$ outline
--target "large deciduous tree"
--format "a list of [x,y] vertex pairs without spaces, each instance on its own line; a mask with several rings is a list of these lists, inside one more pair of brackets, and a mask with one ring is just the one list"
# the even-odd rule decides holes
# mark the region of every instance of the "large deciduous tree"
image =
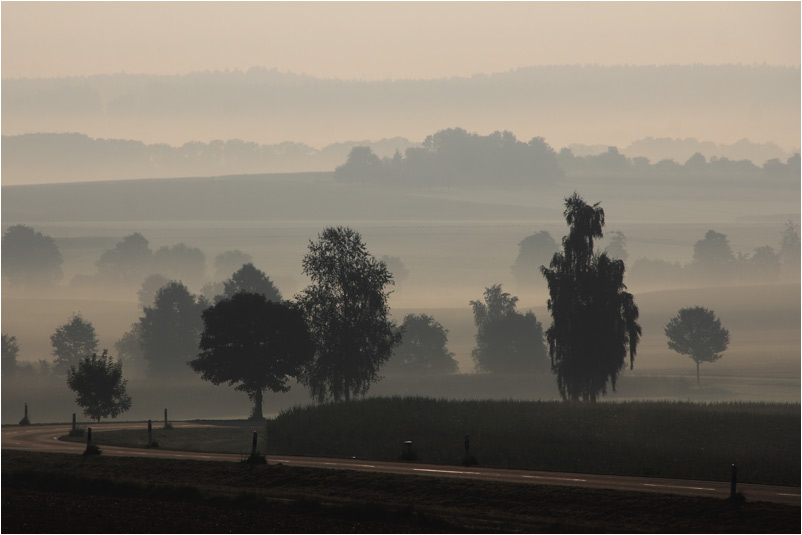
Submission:
[[458,362],[453,358],[454,354],[447,349],[447,338],[448,330],[431,316],[424,314],[408,314],[404,318],[400,331],[402,335],[401,343],[397,346],[383,371],[401,373],[434,373],[445,374],[458,372]]
[[189,372],[187,362],[197,354],[198,345],[203,326],[201,314],[208,304],[204,298],[197,298],[181,282],[172,281],[158,291],[152,307],[146,307],[140,321],[141,346],[143,357],[147,361],[149,374],[156,376],[174,376]]
[[520,313],[516,309],[518,298],[503,291],[501,285],[494,285],[485,289],[483,301],[478,300],[469,302],[473,308],[475,324],[477,328],[476,346],[471,353],[478,371],[508,373],[533,372],[543,370],[547,364],[546,352],[543,342],[543,331],[533,312]]
[[123,380],[122,361],[116,361],[104,350],[101,356],[94,354],[81,358],[76,365],[71,366],[67,374],[68,387],[77,394],[76,403],[84,409],[84,414],[98,422],[105,417],[113,418],[130,409],[132,402],[126,391],[127,380]]
[[54,368],[57,373],[65,373],[82,358],[97,352],[99,341],[96,335],[94,327],[91,322],[84,320],[80,314],[73,314],[65,324],[57,328],[51,336],[51,345],[53,346]]
[[13,284],[32,285],[50,285],[61,279],[62,275],[61,267],[63,259],[53,238],[24,225],[15,225],[8,228],[2,237],[2,276]]
[[254,405],[251,419],[263,420],[262,406],[264,391],[285,392],[289,390],[288,382],[290,378],[299,378],[304,367],[311,359],[314,353],[314,347],[302,313],[292,305],[268,300],[263,294],[240,292],[229,298],[224,299],[203,312],[204,329],[199,342],[200,353],[189,364],[192,369],[202,374],[202,378],[216,385],[227,383],[246,393]]
[[670,320],[665,328],[669,348],[683,355],[688,355],[696,364],[697,386],[700,386],[700,374],[699,370],[701,362],[713,362],[721,358],[721,353],[727,349],[730,339],[729,331],[722,327],[720,319],[716,317],[714,312],[703,307],[696,306],[680,309],[677,315]]
[[366,393],[371,383],[379,378],[378,371],[390,357],[393,349],[400,341],[401,337],[389,319],[388,293],[385,288],[394,282],[384,263],[375,259],[368,251],[359,233],[347,227],[330,227],[325,229],[315,242],[310,241],[309,250],[303,260],[303,271],[313,282],[297,296],[298,303],[305,314],[316,347],[315,356],[304,372],[302,380],[310,389],[312,396],[319,401],[348,399]]
[[599,396],[606,394],[608,381],[615,391],[617,375],[624,366],[627,353],[632,367],[642,329],[637,322],[639,312],[632,295],[626,291],[623,282],[625,267],[623,261],[610,259],[607,254],[594,252],[594,240],[603,236],[604,212],[598,203],[590,206],[577,194],[566,199],[564,215],[570,232],[562,241],[563,251],[554,254],[549,268],[540,267],[547,281],[550,295],[547,305],[554,321],[546,332],[553,372],[557,375],[558,388],[563,399],[595,402]]

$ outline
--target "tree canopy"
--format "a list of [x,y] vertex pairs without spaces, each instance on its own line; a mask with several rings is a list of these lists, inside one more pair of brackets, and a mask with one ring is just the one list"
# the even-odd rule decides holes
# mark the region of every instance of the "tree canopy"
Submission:
[[256,268],[253,264],[249,262],[241,266],[228,280],[224,281],[224,291],[222,296],[217,296],[221,299],[233,297],[236,293],[241,292],[256,293],[262,295],[269,301],[282,302],[282,296],[279,290],[264,272]]
[[140,330],[142,354],[148,365],[149,374],[157,376],[176,376],[190,371],[186,363],[196,355],[199,341],[203,326],[201,314],[208,304],[204,298],[197,298],[180,282],[172,281],[157,292],[153,306],[144,308],[144,314],[140,319]]
[[238,269],[245,264],[253,262],[250,254],[245,253],[239,250],[228,250],[217,255],[214,260],[215,276],[218,280],[224,278]]
[[531,311],[521,314],[516,309],[518,298],[503,291],[500,284],[485,289],[483,301],[478,300],[469,302],[473,308],[475,324],[477,328],[476,346],[471,353],[476,366],[479,371],[503,373],[535,372],[544,369],[547,363],[546,352],[543,342],[543,328]]
[[564,173],[557,163],[555,151],[540,137],[533,138],[528,142],[519,141],[514,134],[508,131],[498,131],[486,136],[468,132],[461,128],[452,128],[436,132],[425,139],[421,147],[408,147],[403,156],[398,151],[393,158],[380,159],[370,147],[362,146],[354,147],[343,165],[336,167],[335,178],[342,181],[400,184],[404,185],[423,184],[430,186],[452,186],[477,185],[490,182],[515,186],[551,182],[562,177]]
[[254,404],[252,419],[263,420],[262,406],[264,390],[268,389],[274,392],[285,392],[289,390],[288,382],[290,378],[298,379],[315,352],[302,312],[289,304],[268,300],[263,294],[240,292],[229,298],[225,298],[203,312],[204,329],[199,342],[200,353],[188,363],[194,371],[202,374],[202,378],[216,385],[227,383],[231,385],[237,384],[236,389],[245,392]]
[[51,337],[52,353],[55,357],[54,368],[57,373],[65,373],[82,358],[97,352],[99,341],[96,335],[94,327],[91,322],[84,320],[80,314],[75,314],[63,325],[57,328]]
[[364,395],[372,382],[379,379],[378,371],[390,357],[393,349],[401,340],[389,318],[388,292],[384,289],[394,282],[384,263],[377,260],[369,253],[359,233],[347,227],[327,227],[318,237],[317,241],[309,243],[309,251],[303,258],[303,271],[313,282],[297,296],[298,304],[304,312],[316,347],[314,358],[306,368],[302,380],[310,389],[312,396],[319,401],[349,399],[353,396]]
[[187,246],[185,243],[179,243],[170,247],[164,246],[155,251],[153,255],[153,264],[155,270],[174,280],[184,280],[193,283],[199,283],[203,278],[205,271],[205,255],[199,248]]
[[383,371],[401,373],[434,373],[445,374],[458,372],[458,362],[453,358],[454,354],[447,349],[447,338],[448,330],[431,316],[424,314],[407,314],[399,330],[402,334],[401,342],[395,349]]
[[519,249],[519,253],[512,268],[512,272],[517,281],[522,284],[529,284],[540,281],[539,276],[541,266],[547,264],[553,255],[558,249],[558,245],[548,231],[542,230],[532,235],[528,236],[518,244]]
[[117,362],[104,350],[101,356],[94,354],[81,358],[76,365],[71,366],[67,374],[68,387],[77,394],[76,403],[84,409],[84,414],[98,422],[105,417],[114,418],[123,412],[129,410],[132,405],[132,400],[126,391],[127,380],[123,380],[122,362]]
[[729,269],[735,259],[734,255],[726,235],[717,232],[713,230],[708,230],[703,239],[699,240],[694,244],[693,253],[693,264],[699,273],[704,276],[720,278],[729,274]]
[[137,292],[138,302],[141,309],[144,310],[146,307],[153,306],[155,297],[159,290],[170,282],[168,278],[160,274],[150,274],[143,281],[141,287]]
[[607,234],[611,237],[608,246],[604,249],[610,258],[626,261],[628,257],[628,253],[626,249],[626,236],[620,231],[614,231]]
[[409,271],[399,257],[388,255],[383,255],[380,260],[384,262],[393,279],[394,283],[398,284],[406,280],[409,275]]
[[623,260],[611,260],[606,253],[595,253],[594,240],[601,237],[606,215],[599,204],[587,205],[578,194],[566,198],[564,215],[570,232],[562,241],[563,251],[554,254],[549,268],[543,267],[542,272],[548,283],[550,298],[546,303],[554,321],[546,332],[553,372],[557,375],[558,388],[563,399],[593,401],[605,394],[608,382],[615,391],[617,375],[624,366],[627,348],[632,368],[642,330],[637,321],[639,312],[632,295],[626,291],[623,282],[625,268]]
[[730,339],[729,331],[721,326],[720,319],[716,317],[714,312],[703,307],[696,306],[680,309],[676,316],[669,321],[665,328],[669,348],[683,355],[687,355],[696,363],[697,385],[701,384],[699,368],[701,362],[713,362],[721,358],[721,353],[727,349]]
[[8,228],[2,237],[2,262],[1,266],[2,276],[14,284],[37,285],[47,285],[55,283],[62,278],[61,266],[63,262],[62,256],[53,238],[24,225],[15,225]]
[[140,233],[135,233],[126,236],[111,249],[104,251],[96,263],[99,276],[105,280],[138,284],[151,267],[153,258],[153,253],[149,246],[148,240]]

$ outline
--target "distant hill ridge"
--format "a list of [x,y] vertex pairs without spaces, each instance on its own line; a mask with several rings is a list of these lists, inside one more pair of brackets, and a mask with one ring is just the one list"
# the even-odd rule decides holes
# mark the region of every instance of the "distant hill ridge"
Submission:
[[[181,177],[268,173],[328,172],[343,164],[354,147],[367,145],[379,158],[391,158],[396,151],[402,154],[410,147],[420,147],[421,143],[398,137],[372,141],[368,140],[339,142],[318,149],[303,143],[287,141],[273,146],[237,139],[213,141],[209,143],[191,142],[178,146],[145,143],[137,140],[92,138],[80,133],[37,133],[2,137],[2,179],[4,185],[151,178],[176,178]],[[697,140],[693,138],[679,139],[646,137],[619,149],[621,154],[630,158],[646,157],[653,163],[668,158],[682,164],[698,152],[709,158],[727,158],[731,160],[748,160],[758,166],[773,158],[786,161],[791,155],[774,143],[753,143],[745,139],[729,145]],[[590,156],[608,152],[609,146],[572,144],[567,147],[576,156]]]
[[344,139],[379,139],[397,136],[418,140],[438,130],[456,125],[485,134],[506,128],[524,140],[543,135],[554,148],[590,139],[619,147],[641,137],[706,139],[729,143],[741,138],[775,142],[789,152],[799,150],[800,112],[800,68],[763,65],[695,65],[631,66],[556,65],[527,67],[496,74],[436,79],[368,81],[325,79],[259,68],[243,71],[201,72],[171,76],[122,74],[40,79],[2,79],[3,135],[43,132],[80,132],[100,139],[138,139],[150,144],[162,142],[181,147],[187,140],[246,139],[261,145],[275,145],[287,140],[300,140],[314,147],[323,147]]

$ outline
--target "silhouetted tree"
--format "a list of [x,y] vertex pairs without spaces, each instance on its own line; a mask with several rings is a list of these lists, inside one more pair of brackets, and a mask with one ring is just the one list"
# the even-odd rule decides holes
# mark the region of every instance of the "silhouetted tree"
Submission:
[[540,268],[549,285],[550,299],[546,303],[554,321],[546,332],[553,372],[557,375],[558,388],[563,399],[595,402],[598,396],[605,394],[608,380],[614,391],[618,374],[624,365],[628,347],[632,367],[642,329],[637,322],[639,312],[632,295],[626,291],[623,282],[625,268],[623,260],[612,260],[604,253],[599,254],[594,251],[594,239],[603,237],[604,211],[598,204],[588,205],[575,193],[566,199],[564,215],[569,226],[569,235],[563,238],[563,251],[554,254],[549,268]]
[[693,259],[693,265],[702,274],[706,276],[724,277],[729,274],[735,257],[731,249],[726,235],[716,232],[712,230],[708,230],[703,239],[698,241],[694,244]]
[[392,276],[395,283],[399,283],[407,279],[409,275],[409,271],[399,257],[393,256],[383,255],[380,260],[384,262],[388,270]]
[[755,249],[754,253],[748,260],[748,265],[750,274],[764,281],[773,281],[778,278],[781,270],[781,264],[779,256],[775,253],[772,247],[768,246],[762,246]]
[[94,327],[91,322],[84,320],[80,314],[75,314],[63,325],[57,328],[51,337],[52,353],[55,357],[54,364],[54,371],[58,373],[65,373],[82,358],[97,352],[99,341],[96,335]]
[[701,175],[705,173],[707,165],[707,161],[704,155],[699,152],[695,152],[684,164],[685,171],[692,175]]
[[153,375],[172,376],[188,372],[187,362],[196,355],[201,332],[203,327],[201,313],[209,305],[204,298],[196,298],[183,283],[172,281],[158,291],[153,306],[144,308],[144,316],[140,318],[141,344],[144,359],[148,362],[149,373]]
[[303,369],[314,356],[314,347],[302,313],[290,304],[268,300],[263,294],[240,292],[229,298],[224,299],[203,312],[204,329],[199,343],[200,353],[189,364],[193,370],[202,374],[202,378],[216,385],[227,383],[231,385],[238,384],[236,389],[245,392],[255,405],[250,419],[262,420],[263,392],[268,389],[274,392],[285,392],[289,390],[288,382],[290,378],[299,378]]
[[214,260],[215,277],[219,279],[227,277],[245,264],[252,262],[252,256],[239,250],[229,250],[217,255]]
[[140,233],[135,233],[125,237],[111,249],[104,252],[96,263],[100,277],[104,280],[132,283],[138,283],[151,267],[153,254],[149,246],[148,240]]
[[94,354],[81,358],[76,366],[72,365],[67,373],[67,381],[69,388],[77,394],[76,403],[84,409],[84,414],[98,422],[105,417],[113,418],[130,409],[132,402],[126,391],[127,380],[122,379],[122,362],[116,361],[104,350],[101,356]]
[[558,245],[549,233],[543,230],[527,237],[518,244],[519,248],[519,253],[512,268],[512,272],[518,282],[524,284],[530,284],[539,279],[539,267],[547,263],[552,256],[558,249]]
[[364,395],[372,382],[379,378],[378,371],[389,358],[401,337],[389,319],[388,293],[384,288],[394,282],[384,263],[377,260],[369,253],[359,233],[347,227],[328,227],[320,234],[316,242],[310,241],[309,250],[303,260],[303,273],[311,278],[312,283],[297,296],[298,304],[305,313],[316,348],[315,357],[305,370],[302,380],[310,389],[313,397],[320,401],[327,399],[350,400],[352,395]]
[[476,345],[472,352],[472,357],[478,370],[488,372],[514,373],[539,371],[544,369],[547,363],[546,352],[543,342],[543,333],[542,326],[531,311],[524,314],[517,312],[516,307],[518,298],[502,291],[501,285],[494,285],[485,289],[483,302],[478,300],[469,302],[473,308],[475,324],[477,328]]
[[49,285],[61,279],[62,275],[61,267],[63,260],[53,238],[36,231],[32,228],[24,225],[15,225],[8,228],[2,238],[2,259],[1,268],[3,277],[13,284],[42,285]]
[[164,246],[159,248],[153,255],[154,269],[172,279],[177,280],[185,280],[195,283],[201,281],[204,275],[205,269],[205,255],[200,249],[188,246],[183,243],[179,243],[171,247]]
[[256,293],[262,295],[269,301],[279,302],[283,300],[279,290],[265,273],[257,268],[251,263],[247,263],[232,275],[231,278],[224,282],[224,290],[223,295],[215,298],[217,300],[233,297],[237,292],[243,292]]
[[729,332],[721,326],[720,319],[716,317],[713,311],[698,306],[680,309],[677,315],[669,321],[665,328],[669,348],[683,355],[687,355],[696,362],[697,385],[700,385],[699,368],[701,362],[713,362],[721,358],[721,353],[726,350],[730,340]]
[[370,147],[364,146],[353,147],[344,164],[335,168],[334,175],[336,179],[345,181],[360,182],[374,181],[384,178],[384,171],[380,158],[375,155]]
[[402,338],[383,370],[388,372],[411,373],[432,373],[445,374],[458,372],[458,362],[453,358],[454,354],[447,349],[447,330],[431,316],[424,314],[408,314],[404,318],[401,328]]
[[151,274],[146,277],[143,282],[141,288],[137,291],[138,301],[140,309],[144,310],[146,307],[153,306],[154,299],[159,289],[160,289],[170,282],[168,278],[160,274]]
[[5,376],[11,375],[17,371],[17,356],[19,352],[19,347],[15,336],[11,336],[6,334],[2,334],[2,341],[0,357],[1,361],[0,373]]

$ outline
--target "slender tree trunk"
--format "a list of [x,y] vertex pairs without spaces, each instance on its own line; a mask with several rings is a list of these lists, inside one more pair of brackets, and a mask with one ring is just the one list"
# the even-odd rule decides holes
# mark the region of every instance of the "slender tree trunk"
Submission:
[[263,401],[263,391],[260,389],[254,392],[253,397],[254,403],[254,407],[253,412],[251,418],[253,420],[264,420],[262,409]]
[[699,370],[700,366],[700,362],[696,360],[697,383],[697,387],[700,387],[700,372]]

